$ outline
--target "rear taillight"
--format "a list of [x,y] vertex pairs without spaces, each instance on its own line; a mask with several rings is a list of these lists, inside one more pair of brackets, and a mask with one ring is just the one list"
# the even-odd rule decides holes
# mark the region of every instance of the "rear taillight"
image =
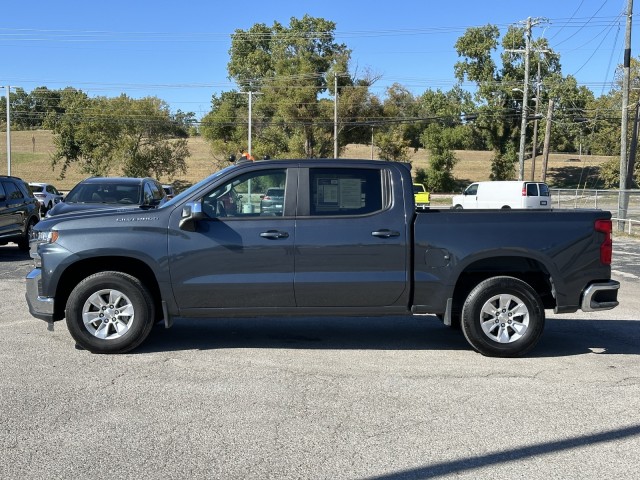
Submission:
[[602,264],[606,265],[610,265],[612,261],[612,224],[611,220],[606,220],[600,219],[595,221],[595,230],[598,232],[604,233],[605,235],[604,241],[600,244],[600,260]]
[[522,191],[522,196],[525,197],[527,196],[527,185],[525,184],[523,184]]

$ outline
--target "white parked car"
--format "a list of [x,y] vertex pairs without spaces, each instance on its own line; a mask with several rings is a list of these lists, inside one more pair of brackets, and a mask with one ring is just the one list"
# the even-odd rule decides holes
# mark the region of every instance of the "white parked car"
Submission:
[[63,195],[53,185],[46,183],[34,182],[30,182],[29,185],[34,195],[38,200],[40,204],[40,209],[43,215],[44,214],[63,199]]
[[457,195],[452,198],[452,208],[458,209],[551,209],[551,200],[549,188],[545,183],[539,182],[517,181],[488,181],[474,183],[468,186],[461,195]]

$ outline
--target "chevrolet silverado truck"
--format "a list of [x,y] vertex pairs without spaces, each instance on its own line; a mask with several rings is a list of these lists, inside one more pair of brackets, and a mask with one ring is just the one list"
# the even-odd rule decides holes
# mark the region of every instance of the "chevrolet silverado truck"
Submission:
[[[416,211],[409,165],[400,163],[362,160],[267,160],[234,164],[206,178],[154,210],[106,210],[63,214],[35,224],[30,247],[35,266],[26,278],[26,298],[32,315],[53,325],[64,317],[76,345],[95,353],[122,353],[141,345],[157,321],[168,327],[181,318],[308,316],[389,316],[433,314],[448,326],[459,326],[472,348],[483,355],[505,357],[524,355],[534,347],[543,332],[546,308],[561,313],[614,309],[619,283],[610,279],[612,249],[610,213],[597,210],[537,211],[515,210],[438,210]],[[266,211],[259,206],[267,189],[283,188],[283,198]]]

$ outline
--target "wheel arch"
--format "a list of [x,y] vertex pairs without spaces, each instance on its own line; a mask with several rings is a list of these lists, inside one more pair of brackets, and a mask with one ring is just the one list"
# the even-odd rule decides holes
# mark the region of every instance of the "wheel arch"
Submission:
[[526,256],[512,255],[504,255],[502,256],[494,256],[478,259],[465,266],[461,271],[457,279],[453,292],[453,310],[460,312],[465,300],[473,288],[481,282],[489,278],[499,276],[507,276],[516,278],[525,282],[537,291],[544,304],[544,309],[550,309],[556,307],[555,291],[553,281],[553,274],[547,266],[541,260]]
[[93,274],[105,271],[113,271],[125,273],[139,279],[151,293],[157,314],[162,312],[161,301],[162,297],[158,281],[151,267],[140,259],[121,256],[103,256],[83,259],[71,265],[66,269],[58,280],[54,315],[56,319],[64,318],[67,301],[71,292],[80,281]]

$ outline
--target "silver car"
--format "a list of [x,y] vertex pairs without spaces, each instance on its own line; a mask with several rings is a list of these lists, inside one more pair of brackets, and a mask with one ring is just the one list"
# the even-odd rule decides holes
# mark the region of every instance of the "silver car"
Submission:
[[283,211],[284,201],[284,188],[279,188],[271,187],[273,188],[268,188],[266,194],[261,195],[260,208],[260,213],[271,213],[277,215],[282,215]]

